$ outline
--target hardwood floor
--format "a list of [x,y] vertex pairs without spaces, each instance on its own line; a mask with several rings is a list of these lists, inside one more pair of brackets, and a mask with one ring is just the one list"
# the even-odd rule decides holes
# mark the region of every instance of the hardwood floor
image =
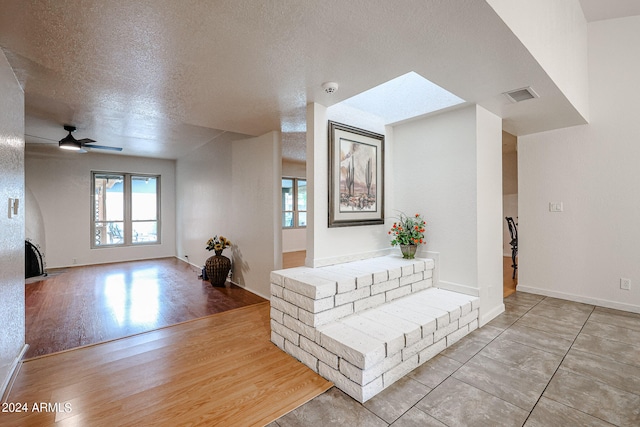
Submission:
[[[48,426],[52,425],[97,426],[170,426],[183,425],[258,426],[267,424],[330,388],[333,385],[270,343],[269,303],[263,302],[134,336],[32,359],[23,362],[8,395],[7,402],[27,403],[28,412],[18,413],[0,413],[0,425]],[[42,412],[33,411],[33,405],[43,403],[58,410]]]
[[199,272],[192,266],[176,258],[150,260],[77,267],[49,271],[50,275],[41,280],[25,284],[26,304],[26,341],[30,346],[26,356],[28,358],[128,336],[243,306],[264,302],[263,298],[229,283],[224,287],[212,287],[210,283],[198,278]]
[[503,298],[504,298],[516,292],[516,288],[518,281],[517,271],[515,279],[514,280],[513,275],[512,261],[511,257],[503,257]]
[[291,268],[300,266],[304,266],[305,263],[306,251],[301,251],[287,252],[283,253],[283,269]]

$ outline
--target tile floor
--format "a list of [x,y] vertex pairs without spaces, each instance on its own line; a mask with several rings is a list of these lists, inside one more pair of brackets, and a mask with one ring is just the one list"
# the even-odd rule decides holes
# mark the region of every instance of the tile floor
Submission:
[[631,313],[530,294],[518,292],[504,299],[506,311],[483,327],[475,331],[364,404],[358,403],[335,387],[272,423],[267,427],[322,426],[404,426],[636,426],[640,426],[640,314]]

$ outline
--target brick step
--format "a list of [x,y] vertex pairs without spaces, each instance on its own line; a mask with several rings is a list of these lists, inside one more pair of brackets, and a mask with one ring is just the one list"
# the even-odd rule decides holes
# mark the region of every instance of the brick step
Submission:
[[277,346],[329,380],[358,401],[364,402],[471,331],[478,327],[478,298],[432,287],[434,263],[431,259],[404,260],[398,256],[388,256],[318,268],[303,267],[271,272],[271,339]]
[[436,288],[430,288],[401,298],[381,306],[358,313],[317,328],[319,345],[338,358],[337,369],[335,363],[327,364],[320,358],[318,372],[355,399],[364,402],[478,327],[478,298]]

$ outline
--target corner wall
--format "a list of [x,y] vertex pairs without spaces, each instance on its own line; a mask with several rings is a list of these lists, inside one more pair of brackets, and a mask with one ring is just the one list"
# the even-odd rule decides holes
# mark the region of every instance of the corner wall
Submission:
[[262,136],[244,140],[234,141],[232,145],[232,187],[231,210],[226,213],[230,216],[230,226],[233,234],[229,237],[233,243],[233,282],[265,298],[270,299],[270,272],[282,268],[281,200],[281,141],[279,132],[271,132]]
[[[2,50],[0,50],[0,111],[0,202],[0,228],[2,235],[0,243],[0,326],[0,395],[1,397],[25,348],[25,270],[25,255],[24,242],[25,238],[24,179],[24,94]],[[9,198],[18,200],[18,214],[9,213]]]
[[232,240],[233,246],[223,254],[233,260],[233,274],[232,281],[265,298],[270,296],[269,272],[281,268],[282,236],[280,218],[281,167],[280,134],[274,132],[255,138],[240,134],[226,133],[176,161],[177,202],[177,241],[176,245],[178,257],[198,267],[203,266],[207,258],[214,255],[205,249],[206,241],[215,235],[222,235]]
[[[640,73],[640,57],[628,53],[637,51],[640,40],[640,16],[594,22],[588,25],[589,47],[589,83],[591,124],[519,137],[518,155],[519,177],[519,290],[636,312],[640,312],[640,228],[637,221],[640,208],[640,125],[637,102],[640,92],[637,77]],[[549,202],[563,202],[564,212],[549,212]],[[620,290],[620,278],[631,278],[631,290]]]
[[[350,261],[387,254],[390,249],[386,225],[374,225],[328,228],[329,177],[328,168],[329,166],[328,119],[381,134],[385,134],[385,127],[381,120],[354,109],[344,109],[337,106],[329,109],[319,104],[308,104],[307,109],[307,143],[308,211],[313,214],[308,215],[307,238],[307,251],[306,266],[316,267]],[[388,165],[391,158],[389,147],[392,143],[388,135],[385,135],[385,169],[384,173],[385,203],[385,217],[389,216],[390,197],[387,179],[390,174]]]
[[502,214],[501,119],[478,106],[467,106],[395,126],[393,130],[394,140],[394,155],[392,160],[394,208],[408,214],[421,213],[427,222],[426,245],[419,249],[422,256],[437,256],[438,287],[481,297],[481,325],[504,310],[502,303]]
[[486,0],[489,4],[535,58],[553,81],[576,109],[585,119],[589,120],[589,98],[587,64],[588,60],[587,47],[587,26],[579,0],[535,0]]

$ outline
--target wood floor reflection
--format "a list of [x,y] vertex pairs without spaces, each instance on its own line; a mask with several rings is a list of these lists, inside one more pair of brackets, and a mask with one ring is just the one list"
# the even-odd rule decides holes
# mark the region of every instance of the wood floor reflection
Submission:
[[[259,303],[121,339],[27,360],[22,365],[8,394],[7,401],[28,405],[29,411],[0,413],[0,426],[93,426],[264,426],[329,389],[333,385],[270,343],[269,302]],[[40,402],[59,405],[60,410],[40,411],[30,410]]]
[[159,259],[77,267],[49,271],[50,275],[41,280],[25,284],[26,304],[26,342],[30,346],[25,357],[29,358],[132,335],[221,312],[266,301],[262,298],[228,282],[225,287],[212,287],[210,283],[197,278],[200,272],[189,264],[176,258]]

